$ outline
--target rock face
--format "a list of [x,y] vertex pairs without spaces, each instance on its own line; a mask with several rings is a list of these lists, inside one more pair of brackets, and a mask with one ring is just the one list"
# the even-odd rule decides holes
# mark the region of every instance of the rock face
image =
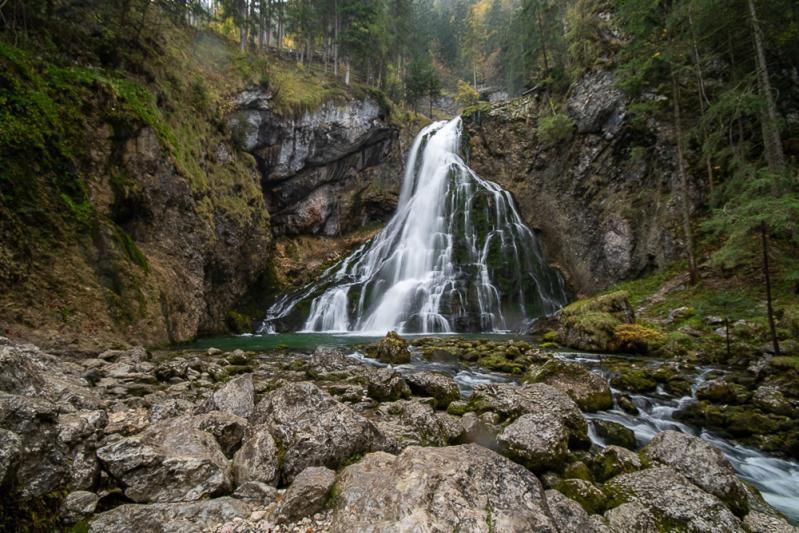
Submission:
[[214,409],[244,418],[249,418],[252,414],[254,410],[254,391],[253,387],[252,376],[248,374],[233,379],[221,388],[214,392],[211,401]]
[[376,167],[392,156],[392,143],[398,131],[391,126],[385,110],[374,99],[351,100],[341,103],[330,102],[322,104],[318,109],[287,118],[276,113],[270,106],[271,95],[265,90],[255,88],[238,96],[236,106],[228,121],[238,146],[256,157],[275,234],[296,234],[305,233],[335,235],[375,221],[382,221],[395,207],[399,181],[387,172],[384,178]]
[[367,455],[361,462],[348,467],[341,473],[333,520],[332,533],[358,531],[365,533],[411,531],[482,531],[488,528],[496,531],[519,532],[529,531],[558,532],[556,524],[549,512],[540,482],[526,469],[485,448],[471,444],[444,448],[409,447],[398,456],[379,452]]
[[[664,265],[680,257],[684,245],[679,222],[680,183],[672,147],[672,131],[661,123],[633,124],[626,116],[627,97],[616,87],[613,73],[599,70],[588,73],[571,88],[566,110],[576,124],[577,133],[570,139],[550,147],[534,134],[539,119],[550,114],[547,96],[539,91],[497,106],[489,111],[465,117],[464,122],[468,135],[469,164],[479,175],[487,176],[511,192],[526,223],[536,230],[546,258],[561,269],[569,285],[579,293],[593,293],[623,279],[631,278]],[[690,205],[697,204],[702,191],[698,182],[692,184]]]
[[616,499],[637,503],[648,509],[657,518],[659,528],[668,527],[693,532],[744,532],[743,526],[731,511],[727,509],[719,499],[701,490],[683,475],[668,467],[656,467],[616,477],[606,484],[606,492],[610,492]]
[[376,430],[373,424],[309,382],[286,385],[270,393],[257,405],[253,420],[257,424],[266,425],[283,453],[281,480],[289,483],[305,468],[311,466],[327,466],[334,468],[353,455],[368,451],[376,435]]
[[158,502],[195,501],[207,496],[212,496],[228,490],[231,484],[229,463],[213,436],[194,427],[189,419],[165,421],[152,426],[141,433],[115,442],[97,450],[97,455],[109,472],[125,486],[125,496],[136,502]]
[[679,472],[700,488],[718,497],[739,516],[743,516],[748,512],[747,493],[745,486],[737,477],[732,467],[719,450],[701,439],[676,431],[665,431],[657,434],[642,451],[643,456],[651,462],[667,465]]

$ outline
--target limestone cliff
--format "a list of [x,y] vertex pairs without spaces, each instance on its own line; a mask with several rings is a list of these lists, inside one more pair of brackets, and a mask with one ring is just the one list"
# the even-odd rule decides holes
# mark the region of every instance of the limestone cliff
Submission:
[[[551,114],[547,95],[537,92],[464,117],[469,140],[465,148],[470,164],[479,174],[511,191],[527,224],[537,231],[548,258],[562,270],[571,288],[579,293],[594,293],[620,280],[634,278],[679,258],[683,249],[679,207],[681,190],[678,182],[672,130],[654,120],[641,125],[628,119],[627,97],[615,87],[612,71],[599,71],[586,74],[571,90],[565,104],[565,111],[574,123],[567,126],[565,138],[557,142],[545,142],[540,133],[541,118]],[[695,186],[690,193],[693,205],[701,192]]]

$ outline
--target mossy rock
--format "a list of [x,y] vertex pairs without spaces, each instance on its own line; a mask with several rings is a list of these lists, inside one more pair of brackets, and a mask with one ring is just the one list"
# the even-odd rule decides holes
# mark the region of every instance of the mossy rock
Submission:
[[408,342],[401,338],[396,331],[390,331],[378,344],[375,351],[376,358],[382,362],[393,364],[405,364],[410,362],[411,358],[411,354],[409,349]]
[[465,401],[458,400],[450,403],[447,407],[447,413],[456,416],[461,416],[468,412],[469,408],[469,403]]
[[545,383],[558,389],[570,396],[582,410],[592,412],[611,408],[613,404],[612,392],[605,378],[589,371],[582,364],[552,359],[541,365],[532,365],[522,381],[530,383]]
[[579,479],[590,482],[593,481],[593,477],[589,468],[583,461],[575,461],[564,468],[563,477],[567,479]]
[[751,393],[745,386],[720,379],[711,381],[705,383],[697,389],[696,394],[697,399],[709,401],[714,403],[740,405],[746,403],[751,397]]
[[626,394],[618,395],[617,402],[620,408],[625,412],[629,414],[635,415],[639,414],[639,410],[630,397]]
[[253,325],[254,321],[250,316],[231,310],[225,314],[225,322],[230,332],[236,334],[251,333],[253,330]]
[[633,472],[641,469],[643,465],[637,454],[625,448],[612,445],[607,447],[594,457],[591,463],[590,467],[595,480],[599,482],[604,482],[618,475]]
[[607,444],[620,446],[629,449],[635,449],[637,445],[636,437],[633,431],[616,422],[598,419],[594,419],[592,423],[598,436],[602,438]]
[[611,382],[614,386],[631,392],[644,393],[656,391],[657,386],[657,382],[653,377],[651,372],[645,369],[631,369],[613,378]]
[[619,351],[644,354],[649,354],[654,352],[661,348],[667,338],[660,331],[638,324],[620,324],[615,327],[613,332]]
[[577,301],[564,308],[560,316],[560,326],[558,334],[561,343],[574,348],[590,351],[609,352],[617,352],[621,347],[615,333],[617,327],[624,324],[630,324],[634,322],[634,313],[629,303],[627,292],[619,291],[587,299]]
[[607,499],[603,491],[596,487],[589,481],[578,479],[564,479],[557,483],[554,488],[569,498],[577,502],[590,514],[601,514],[605,511],[607,504]]

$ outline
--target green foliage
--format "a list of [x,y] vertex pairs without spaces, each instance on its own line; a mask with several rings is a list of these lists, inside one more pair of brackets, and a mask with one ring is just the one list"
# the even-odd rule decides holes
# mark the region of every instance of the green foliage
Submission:
[[114,226],[113,229],[114,240],[129,259],[131,261],[138,266],[145,272],[149,272],[149,263],[145,255],[128,234],[123,229],[118,226]]
[[479,92],[466,82],[460,81],[459,80],[457,93],[455,97],[455,100],[462,109],[468,108],[477,104],[480,96]]
[[539,120],[537,132],[539,139],[543,142],[545,146],[552,147],[571,140],[575,131],[575,123],[573,119],[564,113],[555,113]]

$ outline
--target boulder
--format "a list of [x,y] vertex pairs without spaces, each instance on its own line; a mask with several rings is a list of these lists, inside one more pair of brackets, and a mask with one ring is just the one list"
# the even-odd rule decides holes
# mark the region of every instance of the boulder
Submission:
[[254,410],[254,388],[251,374],[245,374],[232,379],[219,389],[215,391],[209,401],[208,410],[217,410],[244,418],[249,418],[252,414]]
[[279,477],[279,451],[272,436],[266,426],[258,426],[243,443],[241,447],[235,454],[233,461],[233,476],[236,484],[241,485],[250,481],[255,481],[270,484],[275,484]]
[[394,401],[410,395],[410,391],[404,379],[397,371],[387,368],[370,368],[366,367],[361,370],[359,379],[366,385],[368,396],[378,401]]
[[551,489],[545,492],[546,500],[550,511],[560,531],[564,532],[599,533],[597,529],[586,511],[580,504],[564,495],[557,490]]
[[239,448],[241,444],[248,427],[248,420],[226,412],[216,411],[211,412],[193,417],[191,419],[195,428],[208,433],[214,436],[222,451],[229,459]]
[[558,419],[545,412],[522,415],[506,427],[502,431],[497,437],[500,451],[534,471],[539,472],[552,469],[557,469],[562,466],[568,457],[569,434],[565,425]]
[[0,486],[4,486],[7,479],[12,477],[15,472],[18,459],[22,451],[22,440],[16,433],[0,428]]
[[532,367],[525,377],[525,381],[533,383],[545,383],[565,393],[575,401],[582,410],[590,412],[613,408],[613,400],[608,380],[596,373],[590,371],[580,364],[553,359],[538,367]]
[[557,532],[557,526],[548,509],[540,482],[527,470],[490,450],[473,444],[439,448],[408,447],[398,457],[379,452],[369,454],[360,462],[349,466],[340,473],[331,531],[335,533],[358,531],[362,533],[413,531],[448,531]]
[[620,474],[634,472],[640,470],[643,465],[638,455],[628,449],[613,445],[609,445],[593,458],[591,465],[592,474],[597,481],[605,481],[614,477]]
[[257,424],[264,424],[268,427],[278,446],[283,452],[281,480],[287,484],[307,466],[324,466],[335,468],[353,455],[369,451],[377,432],[372,423],[311,383],[301,382],[286,385],[271,392],[257,405],[253,420]]
[[732,383],[724,379],[718,379],[702,383],[696,390],[696,398],[700,400],[706,400],[714,403],[729,404],[742,404],[748,401],[750,394],[745,386],[734,383]]
[[376,424],[379,434],[373,446],[373,451],[386,451],[390,453],[398,453],[406,447],[411,445],[434,446],[443,446],[448,443],[452,432],[446,422],[438,416],[429,404],[414,400],[400,400],[400,401],[381,404],[375,413],[377,419]]
[[497,451],[497,435],[502,429],[498,424],[496,413],[487,412],[479,416],[473,412],[467,412],[461,417],[460,421],[465,433],[465,438],[466,442],[475,443]]
[[248,518],[253,508],[252,504],[229,497],[199,501],[197,502],[161,503],[145,505],[139,504],[124,504],[97,516],[90,522],[89,533],[195,533],[199,531],[214,531],[223,524],[237,518],[242,519]]
[[609,135],[616,134],[622,122],[626,98],[624,94],[616,85],[612,72],[605,70],[592,71],[586,73],[575,86],[575,90],[568,100],[567,109],[570,115],[574,118],[579,133],[598,133],[603,132]]
[[290,487],[286,491],[275,512],[275,518],[278,523],[295,521],[307,516],[311,516],[324,508],[330,491],[335,483],[336,475],[334,471],[324,467],[310,467],[305,469],[296,476]]
[[555,489],[580,505],[590,514],[600,514],[606,509],[606,497],[604,493],[591,482],[586,480],[573,478],[559,481],[555,484]]
[[61,508],[60,515],[63,521],[68,524],[73,524],[85,519],[95,512],[99,499],[98,495],[92,492],[84,491],[73,491],[65,498]]
[[394,331],[390,331],[377,345],[375,353],[376,358],[380,361],[391,364],[402,364],[409,363],[411,359],[411,354],[407,342],[403,339]]
[[634,313],[628,299],[627,292],[618,291],[589,299],[577,301],[564,308],[560,315],[560,324],[558,332],[560,342],[566,346],[587,351],[614,352],[621,348],[621,342],[616,338],[615,331],[616,327],[622,324],[632,324],[634,320]]
[[164,421],[154,425],[139,434],[124,438],[97,450],[97,455],[105,467],[124,487],[125,496],[136,502],[160,502],[193,501],[227,491],[231,484],[229,463],[213,435],[195,428],[196,421],[189,417]]
[[276,500],[278,493],[276,488],[268,484],[257,481],[248,481],[237,487],[233,494],[234,497],[242,500],[255,502],[261,505],[267,505]]
[[743,523],[746,529],[750,533],[799,533],[799,528],[795,527],[790,524],[783,518],[776,515],[758,511],[752,511],[745,516]]
[[731,465],[720,451],[702,439],[680,432],[669,430],[657,434],[642,451],[642,456],[652,463],[667,465],[683,475],[700,488],[717,497],[739,516],[744,516],[748,512],[747,493],[746,488],[736,475]]
[[742,524],[728,508],[716,497],[703,491],[682,474],[667,466],[659,466],[628,474],[623,474],[614,478],[605,484],[605,490],[611,501],[624,502],[635,502],[647,508],[656,518],[658,528],[694,532],[744,532]]
[[795,417],[799,414],[799,410],[788,400],[784,396],[780,389],[774,386],[762,385],[756,389],[751,400],[754,404],[765,412],[784,416]]
[[633,502],[628,503],[624,503],[606,512],[604,516],[609,526],[614,533],[660,533],[655,517],[647,508],[640,504]]
[[637,449],[637,441],[634,432],[620,424],[615,422],[599,419],[595,419],[591,421],[597,435],[604,440],[606,444],[620,446],[624,448],[633,449]]
[[413,395],[433,397],[436,401],[436,408],[441,409],[446,409],[451,402],[460,399],[460,391],[454,379],[444,374],[436,372],[418,372],[404,376],[407,382]]

